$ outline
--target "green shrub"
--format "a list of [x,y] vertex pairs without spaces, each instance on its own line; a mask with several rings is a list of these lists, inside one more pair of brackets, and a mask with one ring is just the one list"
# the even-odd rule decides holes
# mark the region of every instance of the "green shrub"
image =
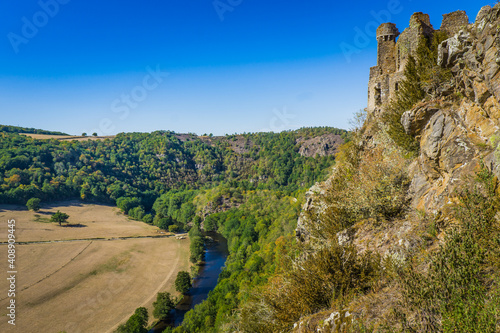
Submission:
[[169,232],[176,233],[180,230],[178,225],[174,224],[170,225],[168,227]]
[[302,317],[334,306],[341,308],[357,295],[369,291],[379,274],[379,266],[380,258],[369,253],[358,254],[356,247],[349,245],[343,246],[334,241],[331,245],[325,247],[315,253],[308,256],[305,260],[297,262],[287,273],[279,278],[274,279],[263,296],[266,307],[270,307],[272,315],[272,322],[276,323],[275,331],[285,330]]
[[38,198],[30,198],[27,202],[26,207],[27,205],[28,210],[31,210],[36,212],[40,210],[40,204],[41,200]]
[[128,215],[133,219],[141,221],[143,218],[145,214],[144,208],[142,206],[138,206],[133,208],[128,211]]
[[177,291],[183,294],[186,294],[192,286],[190,274],[189,273],[184,271],[180,271],[177,275],[177,277],[175,281],[175,287]]
[[135,310],[135,312],[128,320],[125,324],[120,325],[116,331],[118,333],[147,333],[148,313],[146,308],[140,307]]
[[119,197],[116,202],[117,206],[121,209],[124,214],[128,214],[130,210],[140,205],[140,199],[133,197]]
[[[411,265],[402,275],[403,285],[403,297],[402,310],[398,315],[403,331],[424,332],[496,332],[500,311],[499,284],[494,277],[500,266],[500,229],[496,218],[500,205],[496,192],[497,180],[484,167],[477,175],[476,184],[470,189],[466,189],[460,197],[460,204],[455,215],[461,223],[447,232],[444,244],[432,258],[428,271],[424,273],[420,272],[415,265]],[[408,320],[409,316],[416,319]]]
[[190,248],[190,258],[191,262],[195,263],[199,262],[203,260],[204,250],[204,241],[202,237],[200,236],[196,236],[189,238],[191,239]]
[[150,214],[146,214],[142,219],[142,221],[146,223],[151,224],[153,223],[153,216]]
[[170,293],[166,292],[161,292],[157,294],[157,298],[155,302],[153,302],[153,316],[158,319],[164,319],[168,317],[169,313],[175,306],[175,299],[173,298],[172,297]]

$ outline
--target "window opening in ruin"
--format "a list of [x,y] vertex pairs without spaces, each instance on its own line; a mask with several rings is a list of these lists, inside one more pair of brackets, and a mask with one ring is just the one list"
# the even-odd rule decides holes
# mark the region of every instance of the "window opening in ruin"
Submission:
[[382,104],[381,95],[381,91],[380,87],[375,87],[374,92],[375,105],[380,106]]

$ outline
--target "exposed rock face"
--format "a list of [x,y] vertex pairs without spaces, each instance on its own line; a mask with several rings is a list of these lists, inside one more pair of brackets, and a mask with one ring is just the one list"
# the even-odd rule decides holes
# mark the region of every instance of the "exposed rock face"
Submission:
[[470,33],[462,31],[461,30],[458,34],[450,38],[445,41],[439,46],[438,57],[438,64],[443,67],[451,67],[450,64],[455,64],[458,58],[462,58],[465,52],[470,50],[471,44]]
[[424,126],[429,120],[439,109],[438,107],[431,105],[424,105],[426,106],[419,107],[404,113],[401,121],[403,125],[406,132],[414,136],[420,136]]
[[309,241],[310,234],[305,225],[308,218],[307,214],[314,209],[321,209],[321,202],[318,202],[318,200],[314,200],[319,196],[322,196],[324,193],[324,187],[328,185],[328,181],[324,183],[317,183],[313,186],[306,192],[305,197],[306,201],[302,208],[301,214],[298,219],[296,231],[296,236],[299,241]]
[[338,146],[344,143],[344,140],[338,135],[330,134],[326,134],[321,136],[316,137],[305,140],[299,140],[298,143],[300,144],[299,155],[309,157],[322,156],[327,156],[334,155],[337,151]]
[[[452,82],[445,83],[435,99],[424,101],[404,113],[401,122],[406,132],[417,139],[420,144],[420,155],[413,161],[408,170],[408,175],[411,180],[409,195],[413,211],[436,217],[446,216],[450,209],[457,200],[458,191],[463,189],[475,175],[482,163],[500,179],[500,150],[497,146],[500,139],[500,3],[493,8],[489,6],[483,7],[477,16],[474,24],[466,25],[464,13],[450,15],[442,28],[456,33],[439,46],[438,63],[441,67],[450,69],[452,73]],[[360,251],[368,250],[403,261],[405,257],[416,245],[414,235],[419,226],[409,215],[402,221],[384,226],[378,230],[359,223],[354,226],[355,234],[346,236],[343,232],[338,234],[340,240],[354,243]],[[316,185],[308,194],[304,210],[298,223],[297,235],[303,240],[307,240],[308,232],[304,226],[311,224],[304,221],[307,217],[307,212],[323,205],[321,191],[329,185],[325,183]],[[331,311],[311,316],[297,323],[294,332],[322,331],[324,320],[330,317]],[[372,139],[364,143],[364,150],[369,152],[378,143]],[[311,330],[304,330],[305,324],[311,322]]]
[[421,154],[411,167],[413,179],[411,188],[414,207],[434,211],[442,209],[451,199],[457,186],[473,174],[481,160],[488,162],[487,166],[498,174],[496,162],[491,147],[491,138],[500,129],[500,67],[498,62],[500,55],[500,5],[493,7],[485,6],[479,13],[475,24],[466,31],[462,30],[439,46],[439,66],[451,68],[453,75],[453,84],[456,94],[462,97],[460,102],[433,101],[408,111],[402,116],[402,123],[407,133],[420,138]]
[[352,322],[352,315],[349,311],[345,311],[337,312],[326,311],[326,312],[311,316],[295,324],[292,331],[294,333],[302,333],[315,332],[319,333],[342,332],[346,331],[348,323]]
[[474,143],[479,139],[475,127],[459,114],[460,109],[450,105],[446,105],[437,110],[433,108],[434,114],[425,122],[421,122],[419,127],[416,118],[411,119],[411,114],[418,115],[411,110],[406,113],[406,120],[411,126],[421,133],[420,143],[421,147],[421,154],[412,165],[410,169],[410,174],[412,178],[412,184],[410,188],[410,194],[413,200],[413,206],[418,209],[422,209],[426,211],[436,212],[449,202],[450,198],[457,194],[453,191],[467,180],[467,175],[472,175],[477,168],[480,160],[483,156]]

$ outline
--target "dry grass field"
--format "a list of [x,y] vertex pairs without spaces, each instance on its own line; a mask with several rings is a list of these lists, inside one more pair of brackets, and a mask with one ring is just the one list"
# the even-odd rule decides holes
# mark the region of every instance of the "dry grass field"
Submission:
[[[158,232],[158,228],[131,220],[119,213],[117,208],[103,205],[85,205],[75,201],[60,203],[56,206],[43,206],[39,213],[30,212],[19,206],[0,205],[0,243],[0,272],[1,276],[0,289],[0,332],[33,332],[56,333],[64,331],[68,333],[111,332],[128,318],[138,306],[145,306],[151,310],[158,291],[168,291],[175,294],[173,285],[178,271],[189,270],[189,239],[180,240]],[[9,325],[6,315],[8,303],[7,290],[7,222],[10,218],[16,220],[16,239],[19,243],[16,248],[16,327]],[[50,214],[58,210],[70,215],[68,227],[48,222]]]
[[97,137],[91,136],[78,136],[54,135],[40,134],[24,133],[20,133],[23,135],[36,139],[47,139],[68,140],[68,141],[75,140],[79,141],[94,140],[104,140],[109,138],[110,139],[114,138],[116,136],[95,136]]

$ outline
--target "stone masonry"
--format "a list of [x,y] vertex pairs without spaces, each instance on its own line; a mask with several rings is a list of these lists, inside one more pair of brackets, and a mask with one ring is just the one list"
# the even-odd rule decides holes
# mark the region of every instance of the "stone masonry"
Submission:
[[[370,68],[370,72],[368,88],[368,105],[367,110],[369,114],[378,114],[383,111],[385,105],[393,98],[398,90],[399,83],[403,78],[403,72],[409,57],[415,55],[418,44],[422,37],[431,38],[435,31],[430,21],[429,15],[419,12],[411,16],[409,27],[404,30],[401,34],[395,24],[391,23],[384,23],[379,26],[376,36],[378,44],[377,66]],[[462,29],[469,24],[469,19],[465,11],[457,11],[452,13],[443,15],[443,20],[440,30],[446,32],[450,37],[456,34]]]

